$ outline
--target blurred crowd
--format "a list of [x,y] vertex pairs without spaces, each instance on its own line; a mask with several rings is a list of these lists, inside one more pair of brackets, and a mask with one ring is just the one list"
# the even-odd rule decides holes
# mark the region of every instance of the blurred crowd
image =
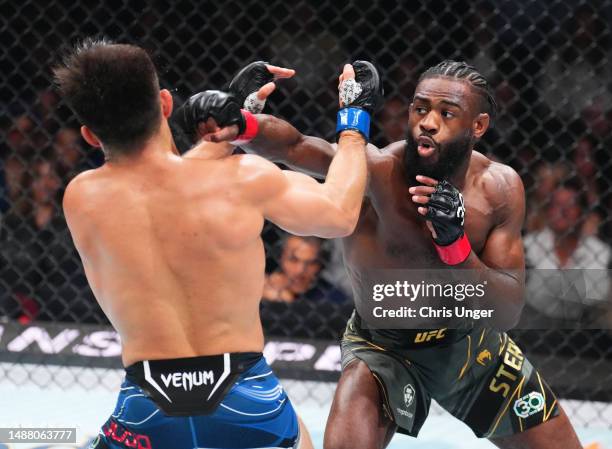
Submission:
[[[363,39],[360,56],[375,60],[382,70],[387,94],[385,104],[374,120],[372,142],[380,147],[405,138],[409,103],[420,71],[446,57],[461,57],[474,65],[492,82],[500,110],[495,126],[476,147],[491,158],[511,165],[522,176],[527,194],[527,215],[523,232],[527,267],[541,270],[589,269],[587,301],[577,303],[547,285],[563,286],[557,279],[528,278],[527,306],[532,314],[563,321],[605,316],[609,309],[612,230],[612,85],[612,55],[610,25],[595,7],[581,4],[572,11],[536,11],[539,3],[521,0],[516,3],[523,16],[484,0],[465,8],[460,27],[456,16],[435,16],[438,27],[452,29],[456,39],[433,45],[437,38],[428,31],[403,24],[429,22],[426,9],[408,18],[403,10],[387,14],[385,24],[396,33],[382,33],[386,41],[369,40],[372,24],[355,23],[354,35]],[[36,81],[36,90],[26,99],[20,97],[3,106],[0,148],[0,315],[25,322],[35,320],[106,322],[89,289],[62,215],[61,198],[68,181],[82,170],[103,164],[102,152],[84,146],[77,124],[45,79]],[[322,87],[318,64],[324,74],[329,66],[342,67],[351,38],[333,33],[337,26],[327,26],[318,19],[315,7],[303,2],[295,8],[297,13],[271,30],[257,56],[298,69],[299,80],[288,81],[272,101],[273,112],[286,117],[304,132],[326,136],[336,103],[335,80]],[[273,329],[275,313],[288,318],[292,307],[314,317],[307,326],[325,328],[325,315],[341,324],[352,299],[338,242],[285,235],[267,223],[264,234],[268,257],[262,309],[263,320]],[[185,71],[162,69],[162,83],[182,85],[182,97],[195,86],[220,87],[222,75],[235,70],[235,59],[223,73],[216,62],[225,60],[226,49],[216,47]],[[143,20],[153,30],[142,39],[154,42],[159,33],[153,9],[146,11]],[[227,26],[211,23],[203,38],[216,39],[227,34]],[[16,71],[6,84],[16,90],[24,75]],[[160,54],[176,54],[167,47],[174,39],[160,39]],[[293,33],[294,16],[304,21],[303,32]],[[235,4],[229,1],[219,15],[230,17]],[[520,22],[522,17],[538,17],[537,24]],[[38,73],[38,67],[27,66],[23,70]],[[30,64],[43,57],[34,52]],[[185,50],[192,56],[198,53],[196,48]],[[176,39],[185,31],[178,27]],[[59,37],[50,34],[50,44]],[[513,27],[503,25],[513,19]],[[213,67],[207,76],[203,69]]]
[[[0,309],[4,315],[25,323],[35,319],[61,321],[99,322],[104,320],[88,288],[81,265],[62,215],[61,202],[63,190],[71,178],[83,170],[101,165],[104,157],[99,150],[87,148],[76,125],[58,119],[56,94],[51,90],[42,90],[32,110],[16,117],[4,126],[5,139],[0,152],[0,209],[1,215],[0,246]],[[560,320],[581,319],[588,307],[594,307],[598,314],[610,303],[609,276],[607,270],[611,263],[609,220],[610,203],[602,200],[608,197],[610,179],[602,171],[610,154],[596,135],[584,132],[556,161],[547,161],[536,152],[516,152],[523,159],[509,162],[528,164],[529,170],[522,169],[527,190],[527,213],[524,230],[525,255],[528,268],[547,270],[566,269],[589,269],[589,303],[577,304],[574,299],[564,302],[562,293],[551,286],[559,286],[558,280],[528,279],[528,308],[533,308],[532,313]],[[286,235],[268,223],[264,235],[268,255],[266,280],[262,295],[264,302],[291,304],[299,302],[341,304],[350,304],[352,292],[343,267],[340,244],[315,238]],[[390,142],[403,139],[406,131],[407,107],[400,96],[388,98],[379,117],[380,129],[379,138]],[[278,312],[280,305],[263,305]]]
[[103,158],[99,151],[85,149],[78,127],[69,119],[60,115],[57,94],[50,88],[39,91],[35,101],[29,108],[3,124],[3,139],[0,148],[0,309],[4,315],[25,323],[35,319],[45,320],[98,322],[99,316],[98,309],[88,288],[81,264],[64,220],[61,205],[63,191],[70,179],[83,170],[101,165]]

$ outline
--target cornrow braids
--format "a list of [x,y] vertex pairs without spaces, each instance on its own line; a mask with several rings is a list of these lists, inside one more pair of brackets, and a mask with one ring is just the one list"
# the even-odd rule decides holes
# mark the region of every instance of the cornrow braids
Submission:
[[495,119],[497,112],[497,104],[494,97],[493,92],[488,82],[484,76],[477,71],[477,69],[463,61],[444,60],[440,63],[427,69],[418,79],[419,84],[424,79],[432,77],[448,77],[468,81],[472,87],[481,97],[481,104],[482,112],[486,112],[490,116],[491,126]]

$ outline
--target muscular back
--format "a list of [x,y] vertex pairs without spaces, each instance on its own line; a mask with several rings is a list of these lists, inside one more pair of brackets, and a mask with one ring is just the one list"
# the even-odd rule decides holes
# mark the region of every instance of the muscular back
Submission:
[[122,337],[124,364],[140,360],[214,354],[222,352],[261,351],[263,340],[258,311],[264,276],[264,253],[260,235],[263,224],[263,214],[254,207],[248,188],[250,181],[239,156],[213,160],[182,159],[174,155],[164,155],[162,159],[123,166],[105,166],[77,177],[68,188],[65,199],[66,215],[92,289],[102,308]]
[[265,257],[260,235],[265,217],[290,233],[334,238],[349,235],[356,225],[366,182],[365,142],[359,133],[347,129],[340,137],[337,152],[330,166],[324,183],[294,172],[284,171],[259,156],[247,155],[230,156],[232,145],[200,143],[183,158],[165,148],[172,140],[154,139],[138,154],[109,162],[101,168],[81,174],[70,183],[64,197],[64,211],[73,239],[82,259],[88,280],[99,303],[122,337],[124,364],[141,360],[164,359],[234,352],[262,351],[263,339],[258,307],[263,288]]

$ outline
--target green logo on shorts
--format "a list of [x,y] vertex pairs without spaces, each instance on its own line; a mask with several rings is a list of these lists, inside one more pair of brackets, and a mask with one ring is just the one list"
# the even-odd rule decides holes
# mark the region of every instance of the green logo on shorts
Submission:
[[545,403],[544,399],[541,393],[537,392],[531,392],[515,401],[513,409],[517,416],[524,419],[543,410]]

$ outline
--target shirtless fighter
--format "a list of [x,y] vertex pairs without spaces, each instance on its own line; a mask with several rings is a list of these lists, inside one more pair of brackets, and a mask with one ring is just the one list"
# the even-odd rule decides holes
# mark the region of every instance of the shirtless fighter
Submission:
[[[396,330],[373,329],[362,326],[363,319],[356,311],[349,321],[342,342],[342,374],[335,395],[325,433],[325,448],[384,448],[396,430],[416,437],[427,416],[432,398],[471,428],[478,437],[488,438],[500,448],[552,448],[575,449],[581,447],[567,417],[549,387],[505,331],[517,323],[523,304],[524,282],[524,259],[521,235],[525,205],[522,181],[510,167],[494,162],[473,149],[476,142],[485,134],[497,110],[487,79],[464,62],[444,61],[422,73],[410,106],[409,131],[405,141],[396,142],[381,150],[369,144],[367,151],[369,181],[356,232],[343,239],[344,257],[355,295],[356,309],[373,298],[362,280],[372,278],[379,269],[433,269],[442,268],[475,270],[499,296],[488,297],[497,312],[496,329],[474,326],[470,329]],[[310,174],[324,174],[336,150],[335,146],[319,138],[302,135],[288,123],[270,116],[259,116],[259,135],[242,148]],[[233,134],[218,132],[203,136],[212,141],[232,139]],[[266,73],[264,62],[247,66],[256,74]],[[242,71],[229,87],[240,90]]]
[[[120,334],[126,375],[115,409],[91,447],[96,448],[184,449],[203,448],[311,448],[312,444],[279,382],[262,356],[263,336],[259,316],[259,304],[264,281],[264,249],[260,234],[265,218],[292,233],[330,238],[349,235],[356,225],[366,182],[365,142],[369,131],[367,105],[379,97],[376,86],[365,81],[379,78],[374,71],[361,70],[356,80],[364,86],[359,96],[341,97],[342,112],[356,121],[339,124],[338,150],[330,166],[325,184],[296,172],[284,171],[257,155],[230,156],[234,145],[203,143],[195,157],[179,157],[168,123],[174,103],[168,90],[160,90],[155,67],[146,52],[138,47],[90,40],[76,48],[54,72],[61,94],[83,124],[81,131],[86,142],[103,149],[107,162],[100,168],[79,174],[68,186],[64,198],[64,212],[91,287],[104,312]],[[215,120],[234,113],[236,129],[241,129],[236,143],[246,143],[257,134],[257,119],[220,91],[206,92],[207,106],[211,108],[210,117],[197,117],[213,130]],[[346,65],[342,76],[352,80],[355,75],[351,66]],[[189,105],[202,99],[196,94]]]

